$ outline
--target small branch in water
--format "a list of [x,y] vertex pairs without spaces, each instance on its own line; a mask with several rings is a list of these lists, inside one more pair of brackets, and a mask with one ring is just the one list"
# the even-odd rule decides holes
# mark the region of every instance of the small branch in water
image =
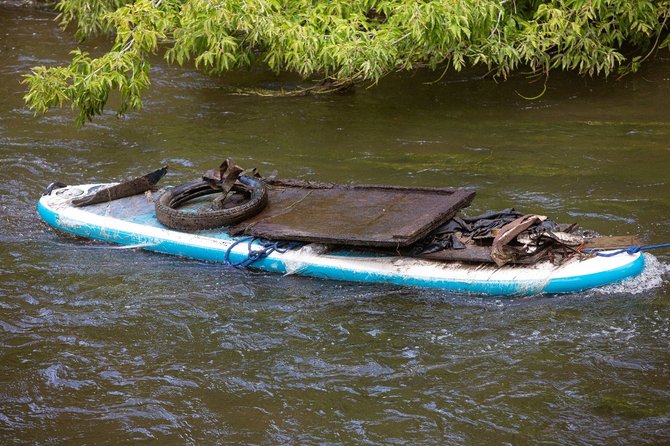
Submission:
[[543,88],[541,92],[536,96],[532,97],[527,97],[523,95],[516,90],[515,91],[516,94],[522,98],[526,100],[536,100],[543,96],[546,92],[547,90],[548,74],[545,78]]
[[232,94],[236,95],[247,96],[276,97],[293,97],[337,93],[341,93],[352,89],[355,85],[354,81],[348,79],[340,80],[326,79],[318,84],[310,87],[304,87],[291,90],[275,90],[259,88],[240,88],[234,89]]

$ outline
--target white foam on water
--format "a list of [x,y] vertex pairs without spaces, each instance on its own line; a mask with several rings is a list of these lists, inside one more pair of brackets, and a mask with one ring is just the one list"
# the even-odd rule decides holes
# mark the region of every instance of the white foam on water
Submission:
[[668,282],[670,278],[670,264],[661,262],[658,258],[648,253],[644,253],[645,267],[641,274],[621,282],[595,289],[594,292],[598,294],[617,294],[621,293],[630,294],[642,294],[662,286]]

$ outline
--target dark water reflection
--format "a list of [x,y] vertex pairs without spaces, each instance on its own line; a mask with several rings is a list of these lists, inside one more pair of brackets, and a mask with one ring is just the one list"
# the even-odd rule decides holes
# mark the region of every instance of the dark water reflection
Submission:
[[639,233],[647,243],[669,242],[670,86],[668,58],[651,62],[642,74],[619,81],[589,81],[555,74],[543,99],[529,103],[514,92],[532,96],[542,88],[521,78],[501,84],[464,78],[427,85],[436,75],[386,79],[380,86],[341,96],[266,99],[232,94],[234,86],[274,86],[279,81],[266,73],[243,73],[227,79],[208,78],[189,70],[156,64],[144,111],[119,119],[111,112],[78,130],[68,109],[36,118],[23,107],[20,75],[37,63],[62,63],[76,42],[58,31],[49,14],[0,9],[0,210],[0,444],[124,443],[133,440],[162,440],[177,444],[536,444],[661,444],[670,442],[670,295],[667,252],[649,260],[652,270],[642,278],[622,285],[575,295],[517,299],[485,299],[397,287],[347,284],[243,271],[97,244],[57,234],[40,223],[33,209],[45,185],[54,180],[72,183],[123,178],[146,172],[167,161],[173,168],[165,182],[179,183],[231,156],[244,165],[292,176],[328,181],[430,186],[472,186],[479,190],[471,212],[511,205],[530,212],[545,212],[562,221],[578,220],[602,233]]

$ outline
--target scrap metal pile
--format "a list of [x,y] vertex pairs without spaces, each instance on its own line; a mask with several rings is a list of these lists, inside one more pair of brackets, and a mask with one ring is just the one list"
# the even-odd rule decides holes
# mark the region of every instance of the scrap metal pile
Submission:
[[510,263],[532,264],[542,260],[549,260],[558,263],[580,251],[589,239],[579,229],[576,224],[559,224],[540,215],[530,214],[525,215],[509,208],[499,211],[490,211],[476,217],[456,216],[435,230],[427,237],[412,247],[410,254],[414,256],[454,261],[485,262],[493,262],[500,266]]

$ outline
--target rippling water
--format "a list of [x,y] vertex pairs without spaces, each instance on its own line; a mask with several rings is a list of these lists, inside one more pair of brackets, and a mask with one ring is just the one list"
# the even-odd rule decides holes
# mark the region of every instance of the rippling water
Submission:
[[[142,174],[167,162],[173,167],[165,183],[186,181],[231,155],[240,164],[295,177],[328,181],[427,186],[467,186],[479,189],[471,213],[513,205],[527,212],[545,212],[560,221],[578,221],[604,234],[638,233],[646,243],[670,242],[670,113],[670,61],[666,56],[650,63],[641,74],[618,81],[586,80],[553,74],[547,94],[537,102],[524,101],[516,92],[529,96],[539,88],[520,77],[501,84],[462,77],[428,86],[438,75],[422,72],[411,78],[389,78],[376,87],[341,96],[272,99],[236,95],[232,86],[273,86],[287,81],[259,71],[220,78],[207,78],[187,68],[168,67],[156,60],[144,110],[118,119],[112,110],[82,129],[73,127],[73,114],[66,109],[35,118],[23,106],[20,76],[33,65],[63,63],[76,42],[57,28],[50,13],[0,9],[0,244],[0,444],[40,444],[123,443],[133,440],[160,440],[176,444],[670,444],[670,257],[667,251],[648,258],[649,270],[640,278],[606,288],[572,295],[509,299],[481,298],[390,286],[349,284],[244,271],[85,241],[54,232],[39,221],[34,206],[44,187],[54,179],[70,183],[113,180]],[[87,43],[94,52],[105,41]]]

